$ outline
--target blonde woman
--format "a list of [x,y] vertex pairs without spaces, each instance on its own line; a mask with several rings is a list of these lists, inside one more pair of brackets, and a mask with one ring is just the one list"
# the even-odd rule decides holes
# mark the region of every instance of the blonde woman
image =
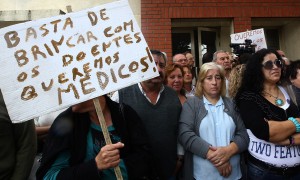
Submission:
[[183,106],[179,122],[179,141],[185,149],[184,166],[183,175],[185,180],[202,179],[232,179],[240,179],[242,176],[240,164],[240,153],[247,149],[249,140],[245,127],[231,99],[225,97],[226,92],[225,79],[225,73],[223,67],[214,63],[205,63],[201,67],[196,88],[195,96],[188,99]]

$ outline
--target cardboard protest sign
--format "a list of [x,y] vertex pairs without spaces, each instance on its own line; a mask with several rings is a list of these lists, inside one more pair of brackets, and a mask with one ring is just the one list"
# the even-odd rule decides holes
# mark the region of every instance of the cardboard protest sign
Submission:
[[247,39],[251,39],[252,40],[252,44],[256,44],[255,51],[257,51],[264,48],[267,48],[266,39],[265,40],[264,29],[262,28],[260,29],[252,30],[239,33],[232,34],[230,35],[231,39],[231,43],[245,43],[246,38]]
[[19,24],[0,29],[0,60],[1,64],[0,85],[9,114],[13,122],[22,122],[93,98],[151,78],[158,76],[158,72],[155,65],[146,42],[135,19],[127,1],[117,1],[89,9],[64,15]]

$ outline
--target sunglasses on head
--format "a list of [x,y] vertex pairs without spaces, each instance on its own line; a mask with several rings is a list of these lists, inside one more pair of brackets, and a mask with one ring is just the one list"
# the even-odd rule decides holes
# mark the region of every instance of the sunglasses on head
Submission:
[[265,69],[269,70],[273,69],[273,64],[277,66],[275,67],[282,68],[283,66],[283,64],[281,60],[277,59],[273,62],[272,60],[269,60],[262,64],[262,65]]

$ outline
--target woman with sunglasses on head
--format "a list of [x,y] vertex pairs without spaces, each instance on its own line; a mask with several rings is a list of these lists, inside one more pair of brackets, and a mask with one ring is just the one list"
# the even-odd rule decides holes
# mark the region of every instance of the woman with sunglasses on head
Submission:
[[251,58],[248,62],[245,69],[241,85],[235,98],[236,104],[247,129],[250,140],[248,148],[247,167],[248,165],[248,179],[253,179],[257,180],[264,179],[270,179],[275,180],[280,179],[300,179],[300,155],[299,151],[300,137],[300,125],[299,112],[295,103],[291,100],[289,95],[282,85],[283,75],[283,63],[280,55],[274,50],[266,49],[262,49],[253,54]]

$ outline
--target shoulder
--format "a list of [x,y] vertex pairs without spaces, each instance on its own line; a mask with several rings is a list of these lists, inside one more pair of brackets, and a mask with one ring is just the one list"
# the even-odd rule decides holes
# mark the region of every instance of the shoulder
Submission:
[[118,98],[119,102],[123,102],[123,98],[127,98],[126,97],[130,98],[134,97],[134,96],[139,88],[138,85],[139,84],[135,84],[121,89],[119,90],[118,91]]
[[52,124],[55,119],[60,113],[64,112],[67,108],[65,108],[63,109],[49,113],[45,115],[39,117],[35,119],[35,125],[38,126],[48,126]]
[[63,136],[70,133],[72,131],[73,127],[73,113],[71,107],[69,108],[57,116],[55,120],[54,120],[52,125],[50,129],[50,134],[52,134],[54,136]]
[[163,85],[164,87],[164,91],[172,94],[177,96],[176,92],[171,88],[169,86]]
[[196,103],[203,102],[203,98],[201,96],[201,98],[197,96],[193,96],[186,99],[188,100],[185,102],[189,103],[193,103],[191,104]]
[[224,104],[228,106],[232,106],[234,103],[232,99],[224,96],[225,97],[222,97]]
[[131,85],[126,87],[119,90],[118,89],[119,94],[120,92],[123,93],[134,89],[138,87],[138,84],[133,84],[135,85]]
[[226,111],[224,112],[229,111],[228,113],[232,115],[231,116],[235,114],[237,111],[235,110],[236,106],[234,102],[231,98],[226,97],[222,97],[224,105],[224,109]]
[[248,98],[246,97],[250,98],[253,97],[258,97],[258,93],[251,91],[245,91],[241,93],[241,97],[244,98]]
[[203,98],[201,97],[194,96],[192,97],[187,98],[186,102],[183,104],[183,108],[189,107],[192,108],[198,109],[204,106]]
[[263,98],[260,94],[260,93],[255,92],[251,91],[245,91],[243,92],[235,99],[238,103],[247,101],[248,103],[248,101],[251,102],[249,101],[254,102],[258,102],[263,100]]
[[164,86],[163,94],[166,94],[164,96],[171,98],[177,97],[175,98],[178,99],[179,103],[180,103],[178,96],[175,90],[165,85]]

